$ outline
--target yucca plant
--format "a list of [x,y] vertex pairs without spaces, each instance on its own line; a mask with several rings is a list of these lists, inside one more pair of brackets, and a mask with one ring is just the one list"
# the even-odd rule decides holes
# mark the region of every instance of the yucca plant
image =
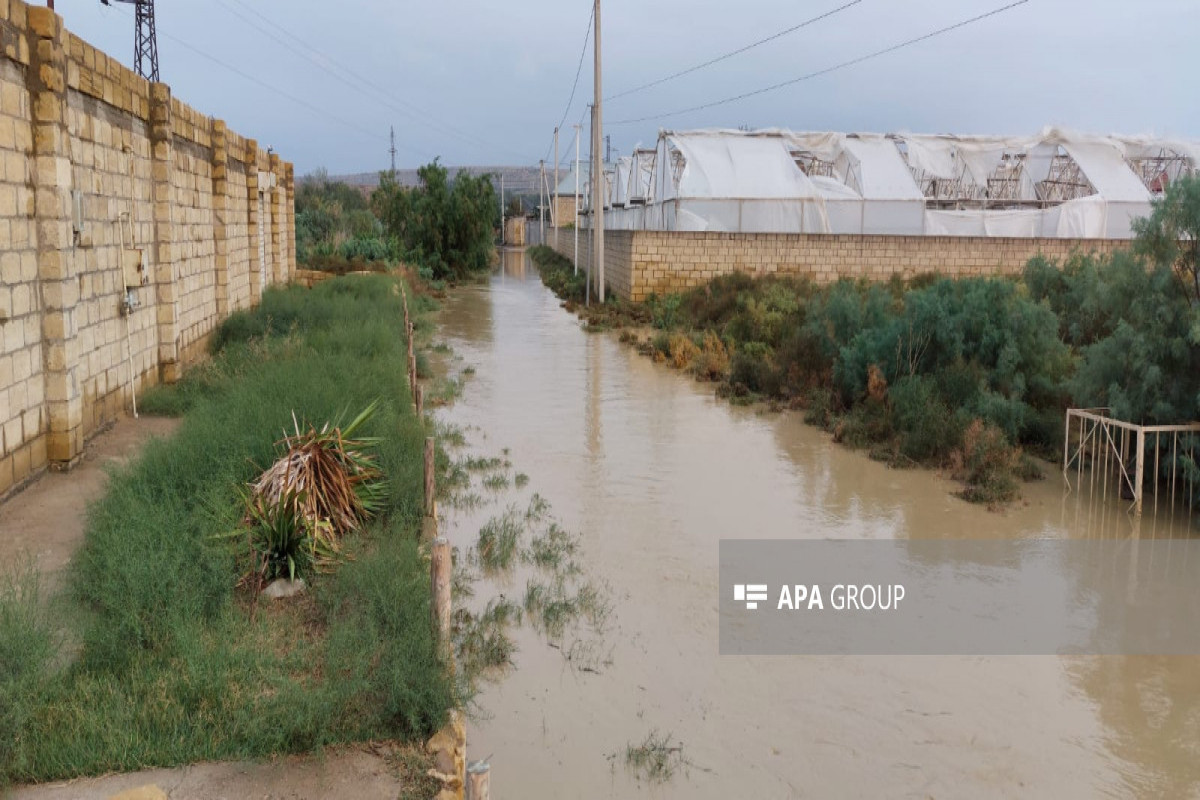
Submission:
[[334,565],[340,556],[340,544],[328,521],[320,520],[313,521],[297,516],[294,510],[304,499],[285,496],[282,502],[272,505],[257,497],[246,495],[246,521],[251,562],[250,568],[243,581],[256,589],[277,578],[292,580],[315,571],[321,571]]
[[312,426],[303,430],[293,414],[294,432],[278,442],[287,451],[251,485],[252,497],[270,507],[283,506],[290,509],[296,517],[314,524],[324,521],[330,525],[334,534],[339,537],[356,530],[379,510],[384,500],[386,488],[374,454],[368,451],[379,441],[373,438],[355,438],[356,434],[377,410],[378,402],[373,402],[349,424],[343,427],[327,423],[319,430]]
[[378,440],[355,435],[375,412],[378,404],[374,402],[346,426],[327,423],[319,430],[310,425],[304,430],[293,414],[293,431],[277,443],[286,452],[241,493],[245,509],[242,528],[219,538],[238,538],[245,535],[251,563],[241,583],[257,590],[270,581],[283,576],[291,580],[331,568],[341,558],[341,537],[356,530],[377,513],[385,499],[386,486],[371,449]]

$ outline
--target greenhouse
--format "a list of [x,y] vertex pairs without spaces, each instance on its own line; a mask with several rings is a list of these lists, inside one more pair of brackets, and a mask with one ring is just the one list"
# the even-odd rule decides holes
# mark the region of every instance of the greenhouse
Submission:
[[969,236],[1086,239],[1132,239],[1132,220],[1147,215],[1153,198],[1181,175],[1196,172],[1200,160],[1200,142],[1144,136],[1097,136],[1049,128],[1034,136],[976,136],[713,130],[660,133],[655,149],[639,149],[606,168],[606,229],[721,232]]

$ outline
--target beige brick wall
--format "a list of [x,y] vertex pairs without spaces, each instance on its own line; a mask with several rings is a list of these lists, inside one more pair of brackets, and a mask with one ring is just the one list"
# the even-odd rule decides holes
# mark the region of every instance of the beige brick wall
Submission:
[[[1105,240],[997,238],[973,237],[758,234],[610,230],[605,232],[605,278],[609,288],[624,298],[642,302],[651,293],[665,294],[701,284],[717,276],[737,272],[805,276],[823,284],[845,277],[883,281],[895,275],[906,278],[930,272],[953,276],[1017,274],[1029,259],[1039,254],[1061,260],[1077,251],[1105,253],[1124,245],[1119,241]],[[586,269],[591,261],[591,231],[580,230],[580,266]],[[558,251],[569,259],[573,256],[573,239],[560,239]]]
[[25,88],[26,65],[12,58],[19,47],[8,34],[2,40],[7,57],[0,60],[0,494],[22,476],[43,467],[47,461],[45,435],[48,423],[44,392],[41,309],[36,248],[36,226],[32,215],[34,199],[32,189],[32,136],[30,98]]
[[126,319],[119,312],[125,288],[120,253],[123,245],[150,242],[153,231],[153,207],[150,177],[150,145],[146,124],[89,95],[69,89],[67,127],[70,143],[72,189],[81,192],[85,224],[79,247],[73,248],[78,272],[79,296],[75,309],[80,358],[79,374],[85,436],[115,416],[123,405],[130,376],[130,360],[138,387],[157,378],[155,315],[153,299],[146,290],[138,290],[140,306]]
[[215,245],[213,230],[213,195],[212,152],[176,135],[172,148],[173,162],[171,174],[172,222],[178,309],[179,339],[181,351],[186,354],[209,334],[217,324]]
[[[130,402],[131,383],[139,389],[158,381],[177,379],[184,367],[202,354],[208,337],[224,315],[258,302],[264,284],[289,279],[294,266],[293,166],[175,98],[165,84],[151,84],[67,30],[52,10],[15,0],[0,1],[0,498],[50,463],[69,466],[79,458],[86,437],[116,417]],[[122,247],[141,248],[149,281],[133,291],[136,309],[123,315]],[[276,187],[265,194],[263,249],[257,234],[259,172],[273,172]],[[83,214],[76,220],[76,197]]]

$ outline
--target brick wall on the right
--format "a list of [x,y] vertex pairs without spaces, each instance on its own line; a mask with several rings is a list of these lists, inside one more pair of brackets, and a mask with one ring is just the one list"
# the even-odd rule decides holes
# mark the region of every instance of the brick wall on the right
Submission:
[[[1106,253],[1129,245],[1119,240],[912,236],[783,234],[608,230],[605,235],[605,279],[610,289],[628,300],[643,301],[651,293],[665,294],[696,286],[720,275],[741,272],[758,275],[776,274],[805,276],[824,284],[844,277],[884,281],[896,275],[907,279],[927,272],[955,276],[1018,274],[1030,258],[1040,254],[1062,262],[1073,253]],[[591,231],[580,230],[580,267],[584,269],[590,260]],[[560,239],[558,251],[569,259],[573,256],[573,239]]]

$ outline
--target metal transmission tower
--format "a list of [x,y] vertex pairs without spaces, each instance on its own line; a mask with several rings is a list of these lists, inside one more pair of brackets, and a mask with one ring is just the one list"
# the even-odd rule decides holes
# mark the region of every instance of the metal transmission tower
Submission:
[[153,82],[160,82],[160,77],[155,20],[154,0],[101,0],[102,4],[109,5],[113,2],[121,2],[133,4],[135,11],[135,33],[134,68],[137,74]]

